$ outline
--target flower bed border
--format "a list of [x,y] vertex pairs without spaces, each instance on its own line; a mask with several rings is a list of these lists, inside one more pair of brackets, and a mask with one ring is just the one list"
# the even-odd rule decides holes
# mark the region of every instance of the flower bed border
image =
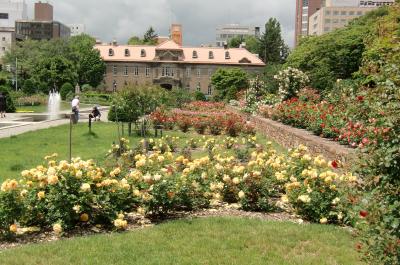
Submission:
[[311,154],[314,155],[323,155],[326,159],[333,160],[339,160],[347,166],[351,166],[351,161],[353,161],[355,157],[355,150],[328,139],[317,136],[306,130],[292,127],[273,120],[264,118],[257,115],[246,114],[236,107],[226,105],[227,110],[236,113],[249,120],[256,128],[259,132],[270,138],[285,148],[294,148],[302,144],[308,147]]

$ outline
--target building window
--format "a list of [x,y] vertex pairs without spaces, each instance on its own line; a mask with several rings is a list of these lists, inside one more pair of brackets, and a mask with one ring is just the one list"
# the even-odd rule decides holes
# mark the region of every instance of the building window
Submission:
[[334,11],[333,14],[335,16],[339,15],[339,11]]
[[208,87],[207,95],[212,95],[212,86],[211,83]]
[[337,19],[333,19],[332,22],[333,23],[335,24],[339,22],[339,20]]
[[341,15],[347,16],[345,15],[347,15],[347,11],[341,11]]
[[133,67],[133,72],[134,76],[138,76],[139,74],[139,68],[140,67],[137,66]]
[[213,72],[212,69],[208,69],[208,76],[210,76],[211,77]]
[[113,88],[112,86],[113,92],[116,92],[117,88],[117,84],[116,80],[113,80],[113,86],[112,84]]
[[349,14],[350,16],[354,16],[355,11],[354,13],[354,11],[349,11]]
[[2,41],[6,41],[6,37],[2,37]]
[[230,55],[229,51],[226,51],[225,54],[225,59],[230,59]]
[[325,23],[331,23],[331,19],[325,19]]
[[188,90],[189,92],[190,88],[190,84],[188,83],[186,86],[186,90]]
[[143,49],[141,49],[141,57],[146,57],[146,51]]
[[200,77],[201,75],[201,69],[199,69],[201,68],[197,69],[197,76]]
[[326,12],[325,10],[325,15],[330,15],[331,13],[328,9]]
[[118,75],[117,74],[117,66],[112,66],[112,71],[114,76]]
[[9,14],[7,13],[0,13],[0,19],[9,19]]
[[363,13],[362,11],[358,11],[357,14],[358,15],[360,16],[364,14]]
[[6,47],[2,47],[2,51],[5,51],[6,49]]
[[201,91],[201,84],[199,81],[196,88],[197,91]]
[[130,52],[129,49],[125,49],[125,57],[129,57],[130,56]]
[[150,67],[146,67],[145,69],[145,73],[146,77],[149,77],[150,75]]
[[209,51],[209,59],[214,59],[214,56],[213,51]]
[[174,75],[174,69],[170,67],[162,67],[162,76],[173,77]]
[[329,32],[330,31],[330,27],[325,27],[324,30],[325,32]]
[[192,68],[188,67],[186,69],[186,76],[189,77],[191,76],[191,69]]
[[109,56],[114,56],[114,50],[110,48],[109,51]]
[[128,68],[129,70],[128,66],[125,66],[124,69],[124,76],[128,76]]
[[197,51],[193,51],[192,56],[192,58],[197,59],[195,58],[199,58],[198,57]]

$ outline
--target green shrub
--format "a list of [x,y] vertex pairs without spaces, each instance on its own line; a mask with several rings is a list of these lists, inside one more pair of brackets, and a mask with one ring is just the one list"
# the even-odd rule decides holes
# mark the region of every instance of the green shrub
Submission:
[[71,83],[64,83],[61,88],[60,91],[61,98],[64,100],[66,100],[67,95],[72,92],[73,94],[75,90],[75,89]]
[[0,86],[0,91],[4,96],[5,94],[6,100],[6,112],[13,113],[16,111],[16,106],[15,108],[14,102],[12,98],[10,93],[10,89],[8,87],[4,86]]
[[23,84],[22,89],[23,92],[28,95],[32,95],[36,93],[37,91],[36,85],[35,84],[33,80],[29,79],[28,79],[26,80],[25,80]]
[[200,91],[196,91],[195,94],[194,98],[195,98],[196,101],[206,101],[207,99],[204,93]]

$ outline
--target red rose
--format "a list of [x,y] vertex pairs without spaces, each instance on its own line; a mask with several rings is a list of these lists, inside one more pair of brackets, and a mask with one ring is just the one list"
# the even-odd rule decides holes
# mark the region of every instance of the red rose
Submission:
[[364,99],[364,97],[362,96],[358,96],[357,99],[359,101],[363,101]]
[[336,169],[337,169],[339,165],[337,161],[335,160],[331,162],[331,166]]
[[368,214],[369,213],[365,210],[361,210],[360,213],[359,213],[362,218],[365,218]]

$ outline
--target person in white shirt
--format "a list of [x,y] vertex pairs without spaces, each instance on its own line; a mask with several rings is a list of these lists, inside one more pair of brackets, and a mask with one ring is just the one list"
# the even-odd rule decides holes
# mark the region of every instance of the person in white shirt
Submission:
[[75,98],[73,99],[71,103],[72,111],[73,112],[75,116],[75,120],[78,121],[79,119],[79,105],[80,101],[79,100],[79,96],[75,96]]

